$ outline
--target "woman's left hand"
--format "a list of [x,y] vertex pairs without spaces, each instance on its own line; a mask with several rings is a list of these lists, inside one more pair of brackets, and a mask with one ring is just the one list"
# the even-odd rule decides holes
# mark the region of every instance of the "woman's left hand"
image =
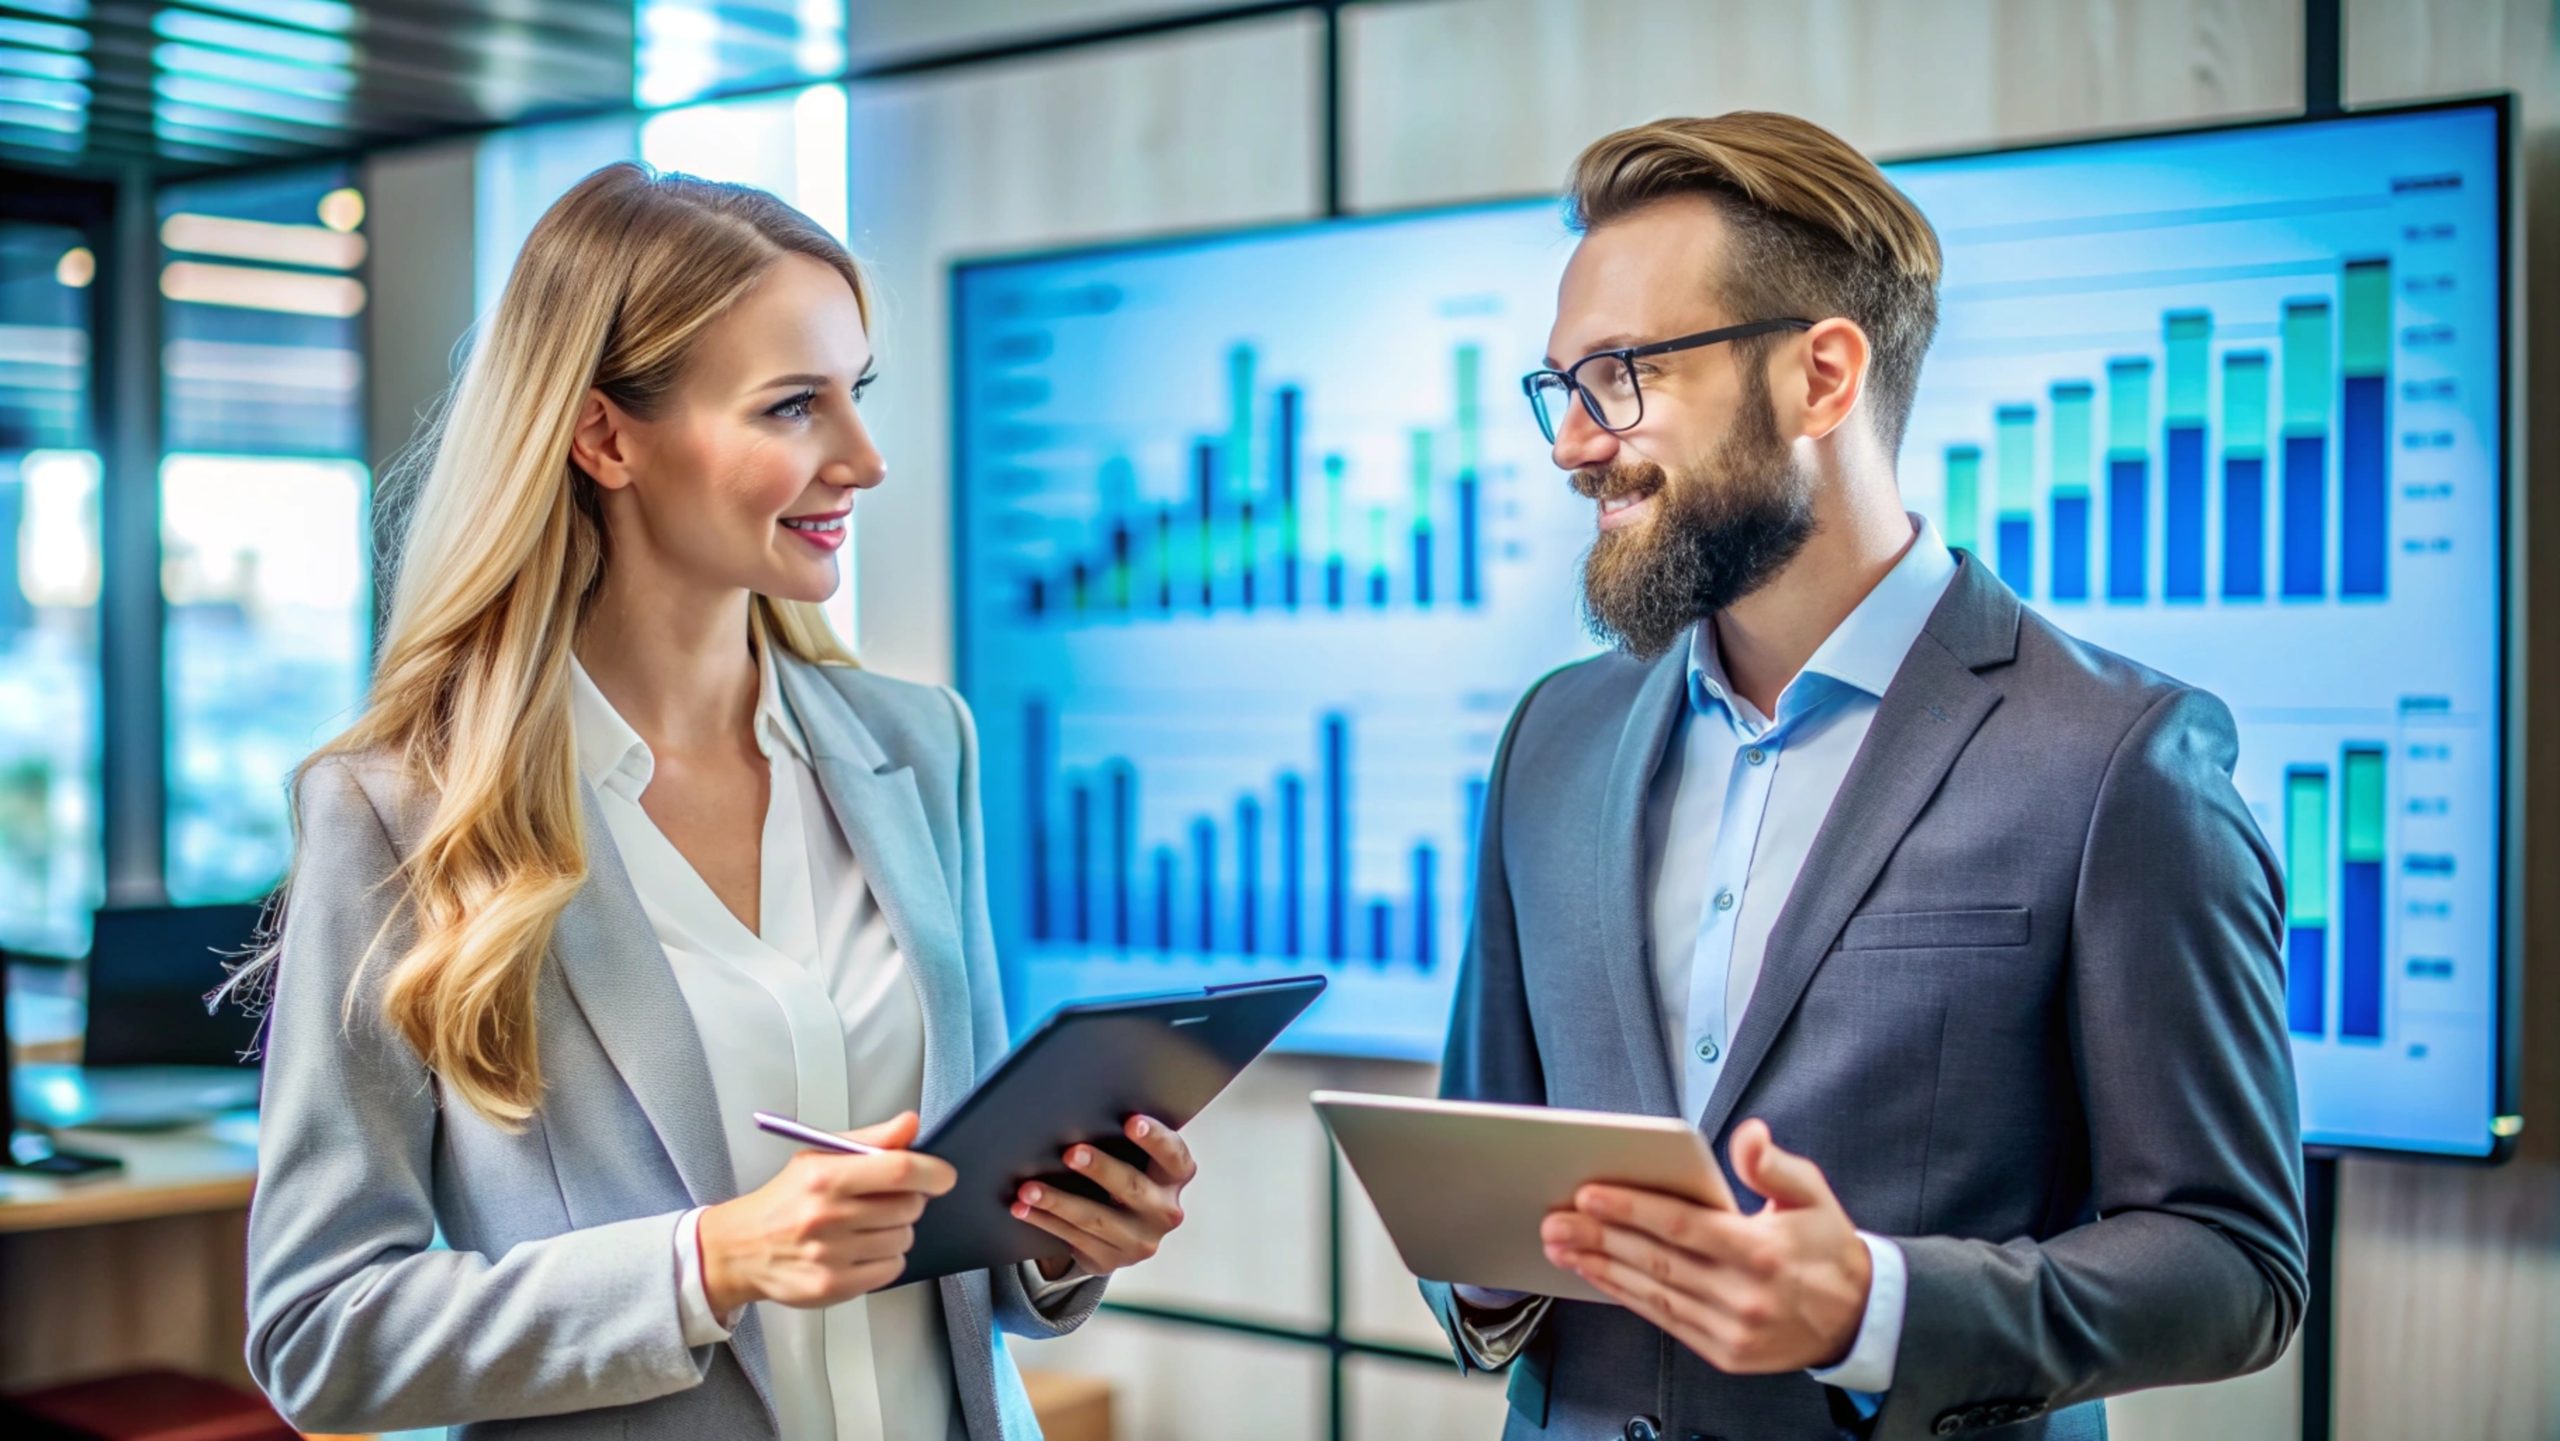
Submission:
[[[1071,1146],[1062,1156],[1069,1169],[1097,1185],[1111,1198],[1110,1204],[1095,1202],[1036,1181],[1019,1186],[1011,1214],[1057,1237],[1071,1248],[1076,1269],[1090,1276],[1103,1276],[1154,1256],[1165,1237],[1184,1222],[1179,1195],[1198,1172],[1189,1147],[1176,1131],[1149,1117],[1137,1116],[1125,1123],[1124,1133],[1148,1154],[1149,1164],[1143,1172],[1092,1145]],[[1043,1262],[1043,1275],[1055,1268]]]

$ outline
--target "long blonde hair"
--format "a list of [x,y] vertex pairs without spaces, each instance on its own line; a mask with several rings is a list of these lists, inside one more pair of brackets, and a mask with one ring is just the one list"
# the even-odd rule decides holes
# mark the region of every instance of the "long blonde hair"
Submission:
[[[597,488],[569,456],[575,418],[592,388],[642,418],[663,412],[697,336],[788,252],[835,266],[870,320],[870,291],[856,260],[818,225],[767,192],[617,162],[592,173],[559,199],[536,224],[442,414],[388,472],[386,490],[414,497],[385,636],[364,714],[300,768],[339,754],[389,759],[428,815],[399,876],[413,939],[380,980],[381,1017],[414,1048],[448,1093],[500,1126],[520,1126],[543,1095],[535,1033],[536,979],[558,916],[587,876],[570,701],[572,641],[609,562]],[[753,609],[766,634],[805,661],[855,663],[816,605],[756,596]],[[272,968],[274,939],[250,968]],[[365,963],[387,958],[379,936]]]

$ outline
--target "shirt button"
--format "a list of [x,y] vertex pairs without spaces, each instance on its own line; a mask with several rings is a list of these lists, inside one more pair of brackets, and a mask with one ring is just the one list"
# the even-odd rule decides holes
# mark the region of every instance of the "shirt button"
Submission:
[[1714,900],[1715,908],[1719,911],[1730,911],[1736,902],[1733,893],[1728,889],[1719,891]]
[[1696,1054],[1701,1061],[1712,1064],[1719,1059],[1721,1052],[1717,1042],[1711,1038],[1700,1039],[1696,1049]]
[[1763,748],[1755,746],[1746,751],[1745,757],[1749,765],[1758,766],[1764,764],[1767,758],[1767,753]]

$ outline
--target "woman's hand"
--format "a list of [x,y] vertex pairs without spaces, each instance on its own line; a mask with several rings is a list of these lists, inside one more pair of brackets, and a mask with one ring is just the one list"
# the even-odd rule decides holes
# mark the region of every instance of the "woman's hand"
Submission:
[[1147,1153],[1150,1163],[1143,1172],[1091,1145],[1071,1146],[1062,1157],[1069,1168],[1104,1189],[1113,1202],[1107,1206],[1034,1181],[1019,1187],[1012,1214],[1068,1244],[1076,1266],[1089,1276],[1104,1276],[1155,1255],[1164,1237],[1183,1223],[1180,1193],[1198,1174],[1190,1148],[1174,1129],[1143,1115],[1128,1120],[1123,1132]]
[[950,1191],[957,1175],[947,1161],[903,1150],[916,1137],[918,1117],[909,1111],[889,1122],[844,1134],[896,1153],[862,1157],[807,1149],[794,1156],[776,1177],[751,1193],[703,1210],[698,1235],[705,1297],[716,1315],[726,1319],[750,1301],[769,1300],[804,1308],[835,1304],[885,1287],[901,1273],[914,1238],[913,1226],[928,1199]]

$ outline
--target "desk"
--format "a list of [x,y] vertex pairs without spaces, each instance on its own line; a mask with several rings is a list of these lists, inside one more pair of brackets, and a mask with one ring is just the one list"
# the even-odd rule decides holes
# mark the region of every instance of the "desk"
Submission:
[[59,1139],[68,1147],[118,1156],[127,1162],[121,1173],[80,1181],[0,1173],[0,1302],[7,1307],[9,1324],[0,1327],[0,1388],[23,1388],[112,1371],[163,1365],[244,1385],[246,1214],[257,1162],[253,1141],[235,1121],[151,1134],[68,1130]]
[[0,1235],[173,1217],[220,1211],[246,1211],[256,1168],[254,1124],[243,1119],[169,1131],[138,1133],[74,1129],[59,1134],[65,1148],[118,1156],[126,1162],[121,1172],[70,1180],[0,1171]]

